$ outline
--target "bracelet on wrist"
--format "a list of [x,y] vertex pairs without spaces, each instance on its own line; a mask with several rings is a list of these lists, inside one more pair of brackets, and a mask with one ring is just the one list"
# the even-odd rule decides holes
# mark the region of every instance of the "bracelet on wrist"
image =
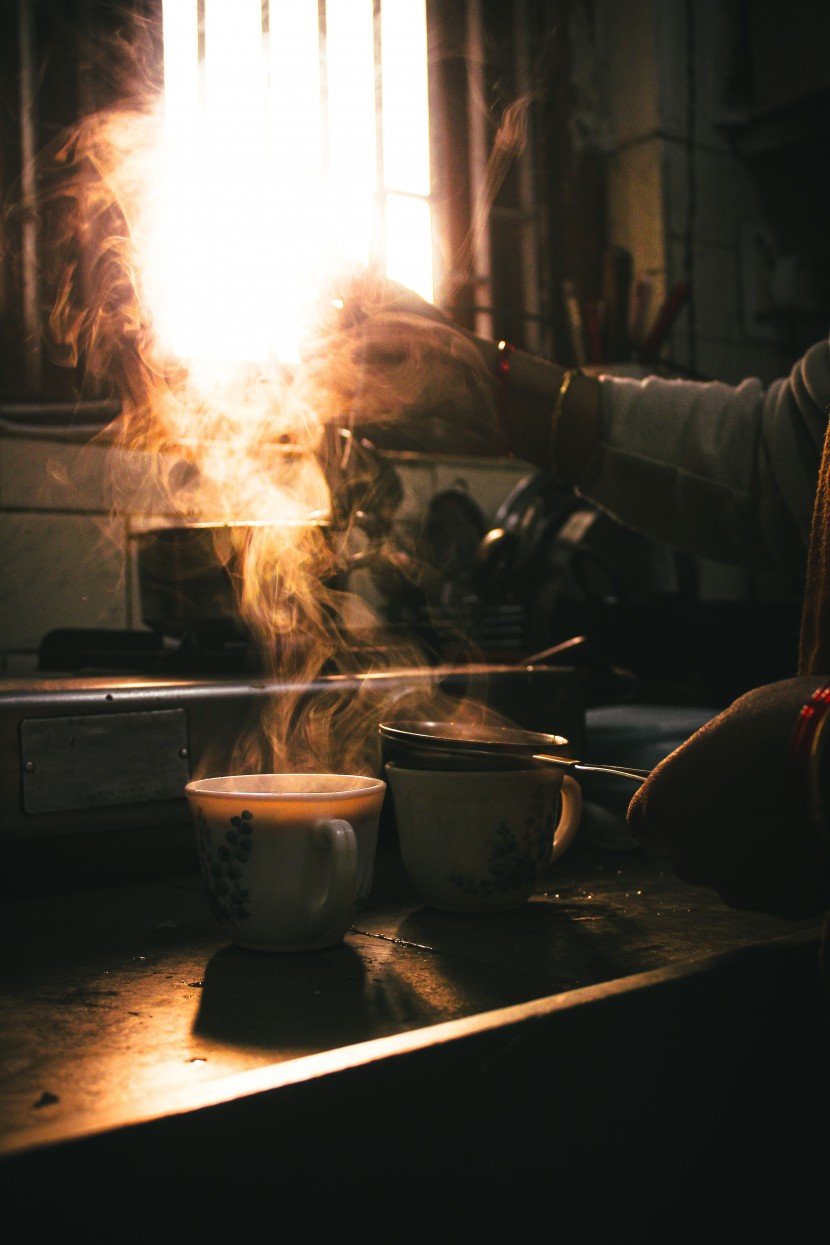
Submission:
[[830,741],[830,682],[817,688],[801,708],[790,741],[789,758],[789,771],[792,798],[799,815],[806,817],[814,827],[825,847],[830,851]]
[[550,420],[548,450],[548,461],[552,469],[553,468],[556,439],[566,396],[574,379],[582,374],[581,369],[575,368],[565,370],[555,398]]
[[507,389],[509,380],[512,355],[516,352],[516,347],[503,340],[498,343],[498,362],[497,367],[499,386],[496,397],[498,419],[503,442],[503,451],[507,458],[513,458],[514,454],[507,415]]

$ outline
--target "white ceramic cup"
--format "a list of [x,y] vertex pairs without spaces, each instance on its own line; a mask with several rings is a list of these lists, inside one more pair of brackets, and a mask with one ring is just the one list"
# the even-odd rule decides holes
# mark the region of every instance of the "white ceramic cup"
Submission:
[[222,926],[238,945],[256,950],[295,951],[328,947],[340,942],[368,895],[373,878],[379,817],[387,784],[381,780],[364,776],[329,774],[266,774],[219,777],[190,782],[185,789],[196,833],[200,864],[210,906]]
[[575,780],[552,766],[518,770],[454,772],[403,768],[391,762],[384,767],[391,789],[401,854],[408,876],[423,899],[434,908],[463,912],[498,912],[523,906],[550,864],[568,848],[577,832],[582,809],[581,789]]

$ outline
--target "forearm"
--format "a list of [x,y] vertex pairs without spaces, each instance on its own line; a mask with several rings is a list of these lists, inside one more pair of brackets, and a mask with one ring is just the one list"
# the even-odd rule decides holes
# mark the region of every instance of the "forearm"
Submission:
[[740,566],[777,568],[795,577],[803,572],[830,390],[826,342],[815,348],[794,368],[791,376],[765,389],[757,379],[737,385],[679,381],[653,377],[639,383],[611,378],[602,382],[602,435],[595,457],[577,484],[581,491],[633,527],[664,539],[679,549]]
[[[642,381],[576,374],[559,404],[555,429],[553,415],[566,372],[562,367],[517,351],[509,356],[509,368],[498,387],[505,437],[516,456],[555,475],[631,527],[699,555],[740,565],[777,567],[797,576],[803,567],[818,466],[830,398],[830,350],[821,342],[794,368],[791,377],[764,389],[757,379],[734,385],[648,378]],[[481,343],[488,369],[497,377],[500,355],[495,343]]]

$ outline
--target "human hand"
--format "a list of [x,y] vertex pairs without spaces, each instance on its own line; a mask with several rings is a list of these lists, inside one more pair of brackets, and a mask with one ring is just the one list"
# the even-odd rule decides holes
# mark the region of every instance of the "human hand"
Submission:
[[454,327],[451,317],[441,309],[408,287],[388,279],[360,274],[339,281],[325,293],[321,306],[321,329],[340,332],[357,326],[367,319],[383,315],[420,316],[429,321]]
[[496,375],[486,356],[496,348],[453,324],[443,312],[404,287],[389,281],[353,280],[334,297],[328,299],[316,334],[303,345],[301,381],[326,421],[348,423],[381,448],[414,449],[436,452],[498,454],[502,449],[496,413]]
[[796,809],[790,786],[788,758],[791,737],[800,709],[823,679],[818,676],[803,676],[760,687],[742,696],[658,765],[628,806],[628,822],[631,833],[642,845],[665,849],[677,874],[686,881],[712,887],[729,905],[796,919],[816,915],[830,907],[830,862],[820,844],[813,824]]

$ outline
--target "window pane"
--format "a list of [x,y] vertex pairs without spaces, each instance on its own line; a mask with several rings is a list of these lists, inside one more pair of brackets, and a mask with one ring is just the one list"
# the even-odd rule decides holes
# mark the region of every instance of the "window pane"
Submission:
[[375,128],[375,90],[373,11],[372,0],[329,0],[326,9],[326,58],[327,72],[330,202],[331,229],[338,249],[349,260],[364,264],[369,258],[374,195],[377,183]]
[[400,282],[431,302],[433,295],[432,242],[430,206],[425,200],[390,194],[387,200],[386,221],[387,275],[392,279]]
[[423,195],[430,194],[429,137],[426,20],[424,0],[382,0],[382,70],[384,178],[387,188]]

